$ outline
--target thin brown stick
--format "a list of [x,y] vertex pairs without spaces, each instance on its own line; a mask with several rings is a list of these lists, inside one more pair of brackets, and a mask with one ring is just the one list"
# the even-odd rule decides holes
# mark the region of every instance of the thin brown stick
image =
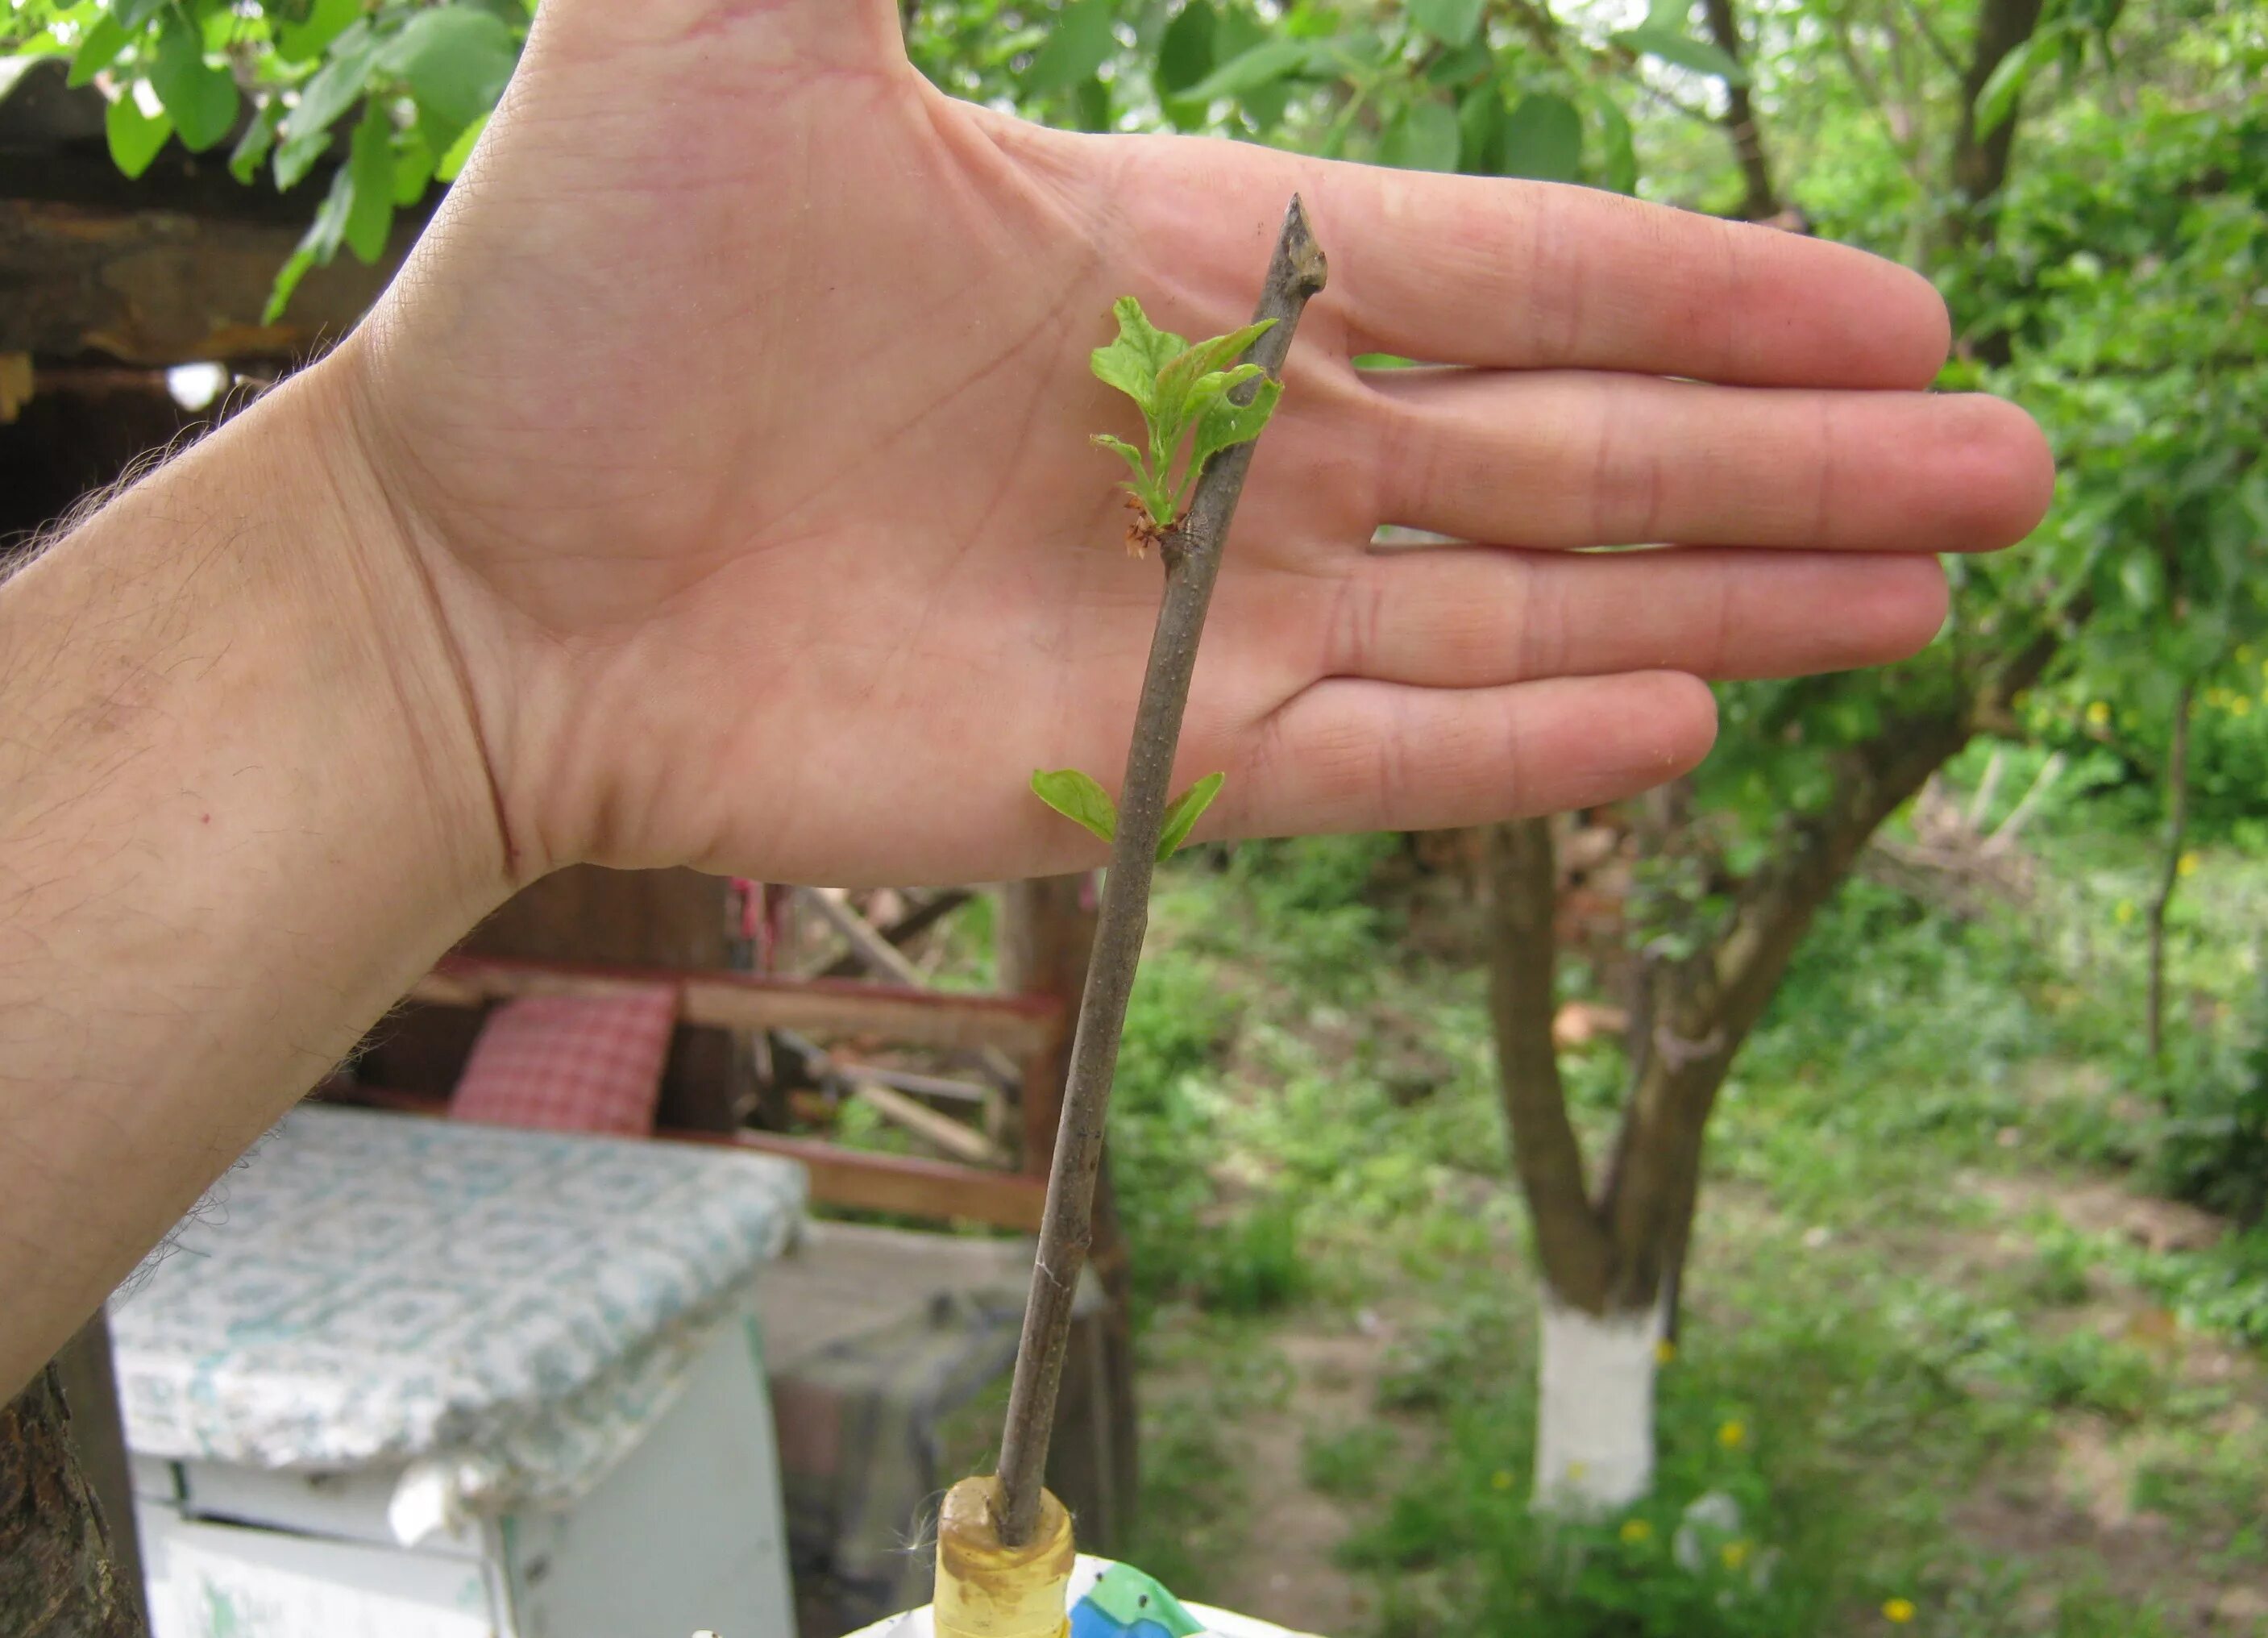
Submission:
[[[1249,441],[1215,455],[1197,486],[1189,513],[1165,537],[1161,551],[1167,576],[1135,723],[1094,948],[1078,1020],[1035,1270],[1007,1412],[994,1502],[995,1524],[1003,1542],[1014,1546],[1028,1539],[1040,1514],[1047,1454],[1076,1290],[1090,1243],[1092,1206],[1120,1038],[1146,926],[1149,893],[1174,757],[1200,638],[1226,536],[1254,452]],[[1245,357],[1279,374],[1302,310],[1326,281],[1326,262],[1296,196],[1289,207],[1254,316],[1276,321]]]

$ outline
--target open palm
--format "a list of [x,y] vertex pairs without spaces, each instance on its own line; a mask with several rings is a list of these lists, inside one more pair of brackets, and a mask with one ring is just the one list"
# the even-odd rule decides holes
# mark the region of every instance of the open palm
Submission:
[[[550,0],[482,148],[388,300],[355,337],[365,436],[437,594],[522,873],[563,862],[674,863],[803,881],[969,880],[1092,862],[1101,849],[1025,793],[1032,768],[1077,764],[1116,783],[1159,592],[1158,566],[1123,555],[1116,465],[1086,434],[1132,432],[1130,409],[1087,374],[1115,296],[1136,293],[1161,324],[1207,335],[1245,320],[1287,197],[1303,193],[1333,277],[1305,320],[1230,542],[1182,742],[1179,778],[1228,771],[1207,833],[1447,825],[1610,799],[1690,767],[1714,729],[1705,677],[1783,674],[1873,662],[1911,652],[1937,630],[1945,594],[1931,552],[2007,544],[2036,521],[2050,483],[2042,441],[2021,413],[1990,399],[1924,395],[1947,344],[1942,306],[1920,279],[1847,250],[1569,188],[1373,171],[1221,142],[1055,134],[943,98],[909,68],[884,0],[794,0],[768,6]],[[1417,552],[1372,550],[1381,523],[1471,542]],[[1366,372],[1353,359],[1383,350],[1434,367]],[[1599,555],[1569,548],[1660,542],[1675,550]]]

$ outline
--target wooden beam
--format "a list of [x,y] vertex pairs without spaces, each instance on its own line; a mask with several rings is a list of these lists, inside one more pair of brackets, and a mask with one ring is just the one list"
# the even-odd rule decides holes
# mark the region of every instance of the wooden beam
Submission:
[[850,905],[840,889],[799,888],[797,895],[850,945],[855,955],[866,967],[908,987],[928,988],[924,976],[901,951]]
[[678,987],[684,1022],[741,1029],[784,1028],[820,1036],[874,1036],[909,1044],[961,1049],[995,1048],[1013,1055],[1029,1055],[1050,1049],[1064,1028],[1062,1005],[1049,997],[968,995],[823,980],[787,980],[727,971],[518,961],[451,956],[414,986],[408,1000],[467,1007],[519,995],[604,994],[659,983]]
[[[795,1160],[806,1169],[814,1200],[842,1207],[884,1211],[939,1221],[962,1220],[1026,1232],[1037,1230],[1044,1203],[1045,1184],[1040,1179],[930,1159],[850,1150],[819,1140],[747,1131],[732,1134],[661,1129],[653,1133],[654,1140],[752,1150]],[[446,1117],[445,1100],[349,1085],[335,1090],[338,1097],[409,1115]]]
[[[968,889],[938,889],[931,896],[885,926],[878,928],[880,936],[895,946],[902,946],[975,896]],[[844,955],[809,976],[822,978],[850,978],[858,975],[862,964],[857,955]]]
[[[922,974],[902,953],[850,904],[841,889],[799,888],[797,894],[849,943],[854,955],[876,972],[908,988],[926,990],[931,987]],[[982,1052],[983,1066],[1007,1087],[1018,1087],[1023,1080],[1023,1071],[1009,1056],[995,1048]]]
[[322,349],[350,330],[389,282],[423,223],[407,221],[377,265],[365,267],[347,254],[306,275],[281,320],[265,324],[261,315],[276,271],[293,252],[305,223],[208,218],[174,210],[0,196],[0,354],[27,353],[36,361],[80,358],[91,354],[150,368],[200,361],[292,363]]
[[949,1156],[968,1164],[999,1166],[1005,1160],[987,1136],[902,1092],[878,1081],[853,1080],[850,1084],[852,1094],[885,1118]]
[[978,1083],[846,1059],[828,1053],[825,1060],[829,1072],[846,1079],[873,1081],[922,1097],[968,1104],[982,1104],[993,1094],[992,1089]]

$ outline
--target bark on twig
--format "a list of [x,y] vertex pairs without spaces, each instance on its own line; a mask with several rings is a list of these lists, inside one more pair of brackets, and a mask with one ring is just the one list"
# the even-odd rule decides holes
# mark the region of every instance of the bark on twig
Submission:
[[[1040,1515],[1048,1443],[1076,1290],[1089,1244],[1093,1200],[1121,1033],[1146,926],[1149,892],[1177,744],[1199,640],[1226,536],[1256,446],[1248,441],[1217,454],[1204,471],[1187,515],[1166,535],[1160,553],[1167,575],[1134,727],[1094,949],[1078,1021],[1042,1232],[1010,1398],[993,1506],[998,1535],[1012,1546],[1027,1540]],[[1303,308],[1325,284],[1326,263],[1295,196],[1286,216],[1254,317],[1276,321],[1245,357],[1279,374]]]

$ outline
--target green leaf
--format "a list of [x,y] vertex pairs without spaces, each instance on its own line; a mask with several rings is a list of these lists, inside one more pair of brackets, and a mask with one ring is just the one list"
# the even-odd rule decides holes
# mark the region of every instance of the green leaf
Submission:
[[1546,92],[1524,96],[1506,118],[1502,132],[1503,174],[1556,181],[1572,181],[1580,172],[1582,142],[1580,114],[1567,100]]
[[1149,477],[1148,469],[1141,453],[1125,441],[1109,434],[1098,433],[1090,436],[1090,442],[1097,446],[1112,451],[1121,455],[1132,469],[1138,481],[1145,480]]
[[415,131],[397,142],[394,158],[392,200],[396,209],[406,209],[417,203],[436,170],[437,156],[421,131]]
[[1600,180],[1604,187],[1624,195],[1636,193],[1638,168],[1631,124],[1621,107],[1611,98],[1602,94],[1594,104],[1601,136]]
[[1188,355],[1197,358],[1200,373],[1209,373],[1226,366],[1238,358],[1273,327],[1277,321],[1271,317],[1194,344],[1187,350]]
[[1238,100],[1239,109],[1247,123],[1256,132],[1273,130],[1283,123],[1290,105],[1293,86],[1290,80],[1278,80],[1257,87],[1242,94]]
[[2014,114],[2022,92],[2037,63],[2053,50],[2052,34],[2040,34],[2002,58],[1979,89],[1975,104],[1975,126],[1979,137],[1989,136]]
[[1091,777],[1072,768],[1052,771],[1035,771],[1031,778],[1031,788],[1047,805],[1079,824],[1106,842],[1114,841],[1117,821],[1116,805],[1108,793]]
[[1209,0],[1190,0],[1171,20],[1160,41],[1152,78],[1161,100],[1181,94],[1201,81],[1213,69],[1218,15]]
[[1616,43],[1697,73],[1719,77],[1734,85],[1747,86],[1751,81],[1746,68],[1717,46],[1693,39],[1679,30],[1658,26],[1651,23],[1611,37]]
[[280,319],[298,284],[313,267],[330,263],[342,242],[354,203],[355,180],[352,165],[342,166],[334,173],[331,187],[292,255],[278,271],[262,316],[262,323],[272,325]]
[[300,91],[298,103],[286,118],[274,165],[277,188],[287,189],[300,181],[328,146],[330,128],[362,96],[381,45],[364,26],[358,26],[342,33],[334,43],[332,56]]
[[1160,370],[1187,348],[1186,341],[1173,333],[1161,331],[1151,324],[1136,297],[1119,298],[1112,308],[1120,327],[1117,340],[1091,353],[1091,370],[1098,379],[1131,397],[1148,417],[1157,406],[1156,384]]
[[1682,35],[1687,33],[1690,17],[1692,0],[1651,0],[1645,26]]
[[445,183],[453,181],[461,172],[490,117],[484,114],[468,126],[439,157],[434,173],[436,179]]
[[284,111],[280,102],[270,100],[262,106],[255,118],[250,122],[232,152],[228,163],[230,172],[239,183],[249,185],[273,144],[277,127]]
[[394,162],[392,123],[380,102],[372,97],[353,134],[346,172],[351,184],[349,207],[342,234],[345,245],[365,264],[373,263],[384,254],[394,213]]
[[1177,852],[1197,823],[1217,797],[1225,784],[1226,772],[1217,772],[1200,778],[1171,803],[1166,811],[1155,861],[1164,864]]
[[459,4],[418,11],[379,52],[376,65],[401,77],[421,109],[452,135],[494,107],[517,62],[518,48],[511,30],[494,12],[475,4]]
[[262,314],[262,325],[275,325],[282,317],[297,286],[313,264],[313,255],[302,244],[278,270]]
[[1233,389],[1264,373],[1257,364],[1246,364],[1227,371],[1212,373],[1199,378],[1182,398],[1180,422],[1184,426],[1197,421],[1215,409]]
[[2146,550],[2136,550],[2125,553],[2119,564],[2119,582],[2127,597],[2137,609],[2146,611],[2154,608],[2162,597],[2164,582],[2162,569],[2158,558]]
[[1271,40],[1255,47],[1225,63],[1183,93],[1189,100],[1206,102],[1244,96],[1307,69],[1314,54],[1308,42],[1292,40]]
[[1169,360],[1157,373],[1154,401],[1156,422],[1175,432],[1228,388],[1260,372],[1253,365],[1233,380],[1219,379],[1224,367],[1243,352],[1275,322],[1270,319],[1189,346]]
[[1197,424],[1189,473],[1191,482],[1200,474],[1209,459],[1219,451],[1257,438],[1274,412],[1282,394],[1282,384],[1272,378],[1262,380],[1249,404],[1240,405],[1226,395],[1204,412]]
[[239,90],[231,72],[206,62],[201,33],[179,10],[166,12],[150,71],[151,82],[186,147],[195,152],[210,149],[225,137],[235,122],[239,106]]
[[295,22],[283,17],[276,21],[276,48],[277,56],[289,63],[304,63],[317,61],[342,33],[364,16],[363,0],[313,0],[301,20]]
[[1484,9],[1484,0],[1409,0],[1408,16],[1424,31],[1444,44],[1454,47],[1462,45],[1473,38],[1480,25]]
[[1502,164],[1502,129],[1506,112],[1501,95],[1493,81],[1484,81],[1467,91],[1460,100],[1457,114],[1460,137],[1457,169],[1469,174],[1496,174]]
[[1097,75],[1086,79],[1074,92],[1072,100],[1077,112],[1078,129],[1091,133],[1107,133],[1112,129],[1115,122],[1110,85]]
[[1457,114],[1447,104],[1426,100],[1406,106],[1388,127],[1381,139],[1378,156],[1380,163],[1399,168],[1445,172],[1456,170],[1462,140]]
[[171,117],[162,112],[154,117],[144,113],[136,100],[137,85],[126,86],[107,107],[105,124],[109,152],[119,171],[130,180],[143,175],[171,135],[173,128]]
[[1465,85],[1476,79],[1493,76],[1494,59],[1485,41],[1476,40],[1458,48],[1443,52],[1425,70],[1423,77],[1427,84],[1438,86],[1453,86]]
[[1069,89],[1094,77],[1116,48],[1113,0],[1072,0],[1057,15],[1052,27],[1023,77],[1023,90],[1029,95],[1042,96]]
[[77,89],[92,82],[97,74],[113,64],[131,41],[129,34],[112,14],[106,12],[92,24],[72,55],[66,82],[68,88]]

